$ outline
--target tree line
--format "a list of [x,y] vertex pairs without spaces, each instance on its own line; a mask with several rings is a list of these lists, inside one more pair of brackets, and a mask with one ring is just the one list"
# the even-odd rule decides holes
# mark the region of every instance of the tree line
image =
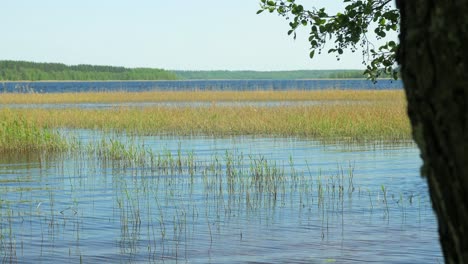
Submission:
[[[146,68],[130,68],[110,66],[87,65],[87,64],[69,66],[61,63],[41,63],[21,61],[4,60],[0,62],[0,81],[35,81],[58,80],[75,80],[79,81],[104,80],[175,80],[179,79],[186,80],[203,79],[207,80],[214,79],[232,80],[247,79],[270,79],[274,80],[289,79],[343,79],[366,78],[363,70],[356,69],[352,70],[305,70],[283,71],[229,71],[225,70],[205,71],[170,71],[162,69]],[[380,76],[387,79],[392,76]]]
[[177,80],[176,73],[162,69],[144,68],[131,68],[108,66],[84,65],[76,65],[70,66],[60,63],[41,63],[21,61],[13,61],[5,60],[0,62],[0,80],[7,81],[31,81],[54,80],[135,80]]
[[367,78],[363,74],[364,70],[296,70],[294,71],[175,71],[178,77],[182,79],[222,79],[226,80],[235,79],[338,79]]

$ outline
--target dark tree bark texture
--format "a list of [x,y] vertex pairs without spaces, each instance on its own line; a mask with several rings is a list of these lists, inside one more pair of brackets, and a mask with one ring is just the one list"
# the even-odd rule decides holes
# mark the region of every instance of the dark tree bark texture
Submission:
[[466,105],[468,97],[468,0],[396,0],[401,14],[400,49],[398,53],[398,61],[401,66],[401,71],[408,102],[408,112],[413,130],[413,136],[420,149],[423,162],[422,175],[427,177],[432,204],[438,218],[440,240],[446,263],[468,263],[468,156],[466,151],[468,144],[468,110]]

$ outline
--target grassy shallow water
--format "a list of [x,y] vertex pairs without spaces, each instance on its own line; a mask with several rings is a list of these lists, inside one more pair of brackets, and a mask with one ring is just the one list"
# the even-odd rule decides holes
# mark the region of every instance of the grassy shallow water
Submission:
[[[309,140],[282,138],[238,137],[223,138],[203,137],[108,136],[95,131],[75,131],[81,144],[73,150],[54,157],[39,152],[41,157],[18,161],[0,160],[0,172],[3,176],[0,191],[0,255],[4,262],[29,262],[36,261],[52,263],[75,262],[92,263],[104,260],[114,262],[176,263],[180,262],[203,263],[238,263],[258,261],[268,263],[326,263],[330,261],[359,263],[367,261],[427,263],[437,261],[440,257],[435,220],[423,180],[417,176],[418,156],[414,146],[397,145],[387,148],[351,147],[344,152],[339,145],[325,145]],[[411,253],[400,249],[411,248]]]
[[0,126],[0,153],[17,152],[32,152],[43,151],[54,152],[63,150],[67,147],[68,142],[56,132],[37,125],[35,122],[30,122],[20,115],[7,111],[2,111]]
[[[39,108],[0,110],[0,118],[12,113],[40,127],[108,130],[144,135],[170,134],[175,135],[214,135],[218,136],[235,135],[260,135],[305,137],[322,139],[367,140],[410,140],[410,125],[407,117],[405,100],[401,91],[339,91],[331,90],[310,92],[299,91],[287,92],[173,92],[131,93],[65,94],[61,95],[53,94],[9,95],[0,97],[6,102],[16,101],[35,103],[51,102],[62,103],[73,99],[75,103],[108,100],[113,102],[118,99],[128,101],[149,100],[189,100],[212,101],[208,107],[192,107],[186,106],[174,107],[154,106],[141,108],[129,107],[116,107],[109,109],[82,109],[78,108],[56,109],[43,109]],[[279,106],[260,106],[244,105],[219,106],[215,103],[226,100],[237,101],[250,100],[257,101],[266,100],[273,101],[281,99],[298,100],[297,105]],[[300,104],[314,99],[318,103],[313,105]],[[17,99],[8,99],[10,95]]]
[[69,93],[33,93],[29,94],[11,93],[4,93],[0,95],[0,104],[37,104],[54,103],[58,104],[65,103],[101,103],[124,102],[179,102],[183,101],[188,102],[196,102],[237,101],[364,101],[404,101],[405,97],[404,92],[400,90],[325,90],[310,91],[293,90],[289,91],[179,91],[160,91],[138,92],[91,92]]
[[[441,260],[441,251],[438,243],[436,219],[432,211],[425,181],[418,174],[420,163],[418,152],[411,140],[405,102],[401,92],[377,91],[358,92],[328,91],[298,93],[282,92],[230,93],[224,92],[148,94],[116,93],[43,95],[35,94],[14,95],[18,103],[28,104],[100,102],[106,97],[117,96],[121,102],[163,99],[208,101],[210,105],[167,107],[115,107],[107,109],[66,108],[62,109],[34,108],[0,108],[0,257],[4,263],[26,262],[59,263],[69,262],[80,263],[116,262],[135,263],[334,263],[390,262],[399,263],[432,263]],[[284,106],[218,105],[221,101],[274,101],[287,96],[292,102],[297,95],[297,104]],[[8,96],[0,95],[0,99],[14,103]],[[316,104],[301,104],[314,99]]]

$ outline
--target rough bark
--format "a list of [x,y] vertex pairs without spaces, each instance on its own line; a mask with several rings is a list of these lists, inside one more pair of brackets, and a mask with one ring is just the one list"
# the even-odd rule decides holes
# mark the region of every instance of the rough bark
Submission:
[[398,56],[408,102],[408,112],[413,128],[413,136],[420,149],[423,161],[422,174],[427,177],[432,204],[438,218],[440,240],[446,263],[468,263],[468,153],[466,152],[468,144],[468,110],[466,105],[468,96],[468,0],[396,0],[401,14],[400,48]]

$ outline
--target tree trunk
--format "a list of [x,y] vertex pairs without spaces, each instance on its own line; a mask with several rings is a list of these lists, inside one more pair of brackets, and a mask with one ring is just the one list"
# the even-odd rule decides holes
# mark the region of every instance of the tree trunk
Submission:
[[408,112],[413,130],[413,136],[420,149],[423,162],[422,175],[427,177],[432,204],[438,218],[440,241],[446,263],[468,263],[468,155],[466,151],[468,146],[468,110],[466,106],[468,94],[468,0],[396,0],[401,14],[400,49],[398,53],[398,61],[401,66],[401,71],[408,103]]

